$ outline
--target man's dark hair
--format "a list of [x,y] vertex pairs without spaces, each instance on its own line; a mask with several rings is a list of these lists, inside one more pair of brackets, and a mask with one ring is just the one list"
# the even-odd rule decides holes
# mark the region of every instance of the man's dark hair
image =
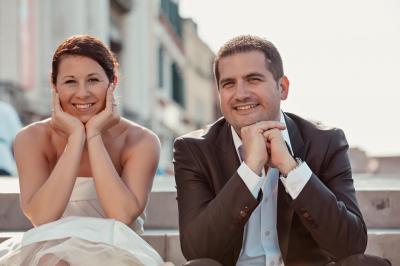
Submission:
[[222,58],[233,55],[238,53],[242,53],[254,51],[259,51],[263,53],[265,57],[266,65],[267,69],[271,72],[275,80],[277,81],[284,75],[283,66],[282,60],[278,50],[271,42],[263,38],[251,35],[240,35],[230,40],[223,45],[218,52],[214,60],[213,68],[214,72],[214,76],[219,90],[219,81],[220,75],[218,67],[219,62]]

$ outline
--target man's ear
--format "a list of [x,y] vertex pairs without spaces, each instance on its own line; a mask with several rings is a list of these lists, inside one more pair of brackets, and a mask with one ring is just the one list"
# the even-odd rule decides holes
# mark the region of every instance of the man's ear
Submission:
[[290,84],[289,80],[286,76],[282,76],[279,80],[278,84],[280,93],[281,95],[281,100],[286,100],[288,96],[289,92],[289,84]]

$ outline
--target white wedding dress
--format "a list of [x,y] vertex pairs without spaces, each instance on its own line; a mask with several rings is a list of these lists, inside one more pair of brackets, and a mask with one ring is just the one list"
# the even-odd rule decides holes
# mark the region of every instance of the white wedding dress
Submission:
[[99,203],[92,178],[85,178],[79,177],[77,179],[68,204],[62,218],[56,221],[36,227],[24,233],[21,237],[10,239],[0,244],[0,265],[20,266],[34,266],[38,265],[42,266],[91,266],[132,265],[136,266],[143,265],[162,265],[163,261],[159,254],[137,234],[143,233],[144,213],[129,227],[118,221],[111,219],[106,219],[103,211]]

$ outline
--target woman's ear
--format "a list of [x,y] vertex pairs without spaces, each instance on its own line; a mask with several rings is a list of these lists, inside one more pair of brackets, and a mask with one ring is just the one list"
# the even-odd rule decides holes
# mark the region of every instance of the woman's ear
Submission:
[[112,82],[114,86],[114,88],[116,88],[119,81],[118,76],[114,76],[114,78]]

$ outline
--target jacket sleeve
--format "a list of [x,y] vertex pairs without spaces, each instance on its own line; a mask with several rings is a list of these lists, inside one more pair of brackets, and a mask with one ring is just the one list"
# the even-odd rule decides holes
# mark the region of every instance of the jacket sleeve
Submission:
[[216,194],[211,181],[210,171],[206,169],[200,160],[200,156],[196,156],[191,147],[184,138],[178,138],[174,144],[174,158],[175,176],[177,188],[177,198],[179,215],[180,238],[182,251],[186,259],[206,258],[210,258],[221,261],[228,251],[232,251],[232,247],[238,240],[242,241],[244,227],[252,212],[259,203],[251,193],[236,172],[230,178],[220,191]]
[[[304,225],[321,248],[328,252],[335,261],[354,254],[364,253],[367,242],[367,230],[357,203],[350,163],[347,155],[348,145],[342,130],[336,129],[331,131],[329,144],[319,169],[319,176],[313,174],[297,198],[292,201],[292,206]],[[308,156],[307,163],[312,166],[314,158]]]

